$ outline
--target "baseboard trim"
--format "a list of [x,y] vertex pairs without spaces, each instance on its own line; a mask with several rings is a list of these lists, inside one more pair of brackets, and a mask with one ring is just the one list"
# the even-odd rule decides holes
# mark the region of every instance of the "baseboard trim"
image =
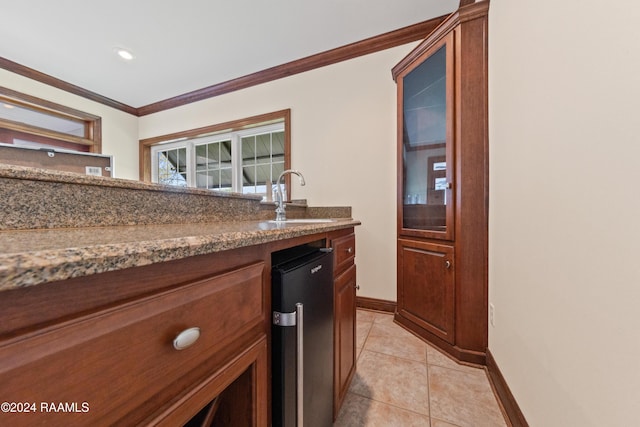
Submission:
[[372,298],[366,297],[356,297],[356,306],[359,308],[369,309],[384,312],[395,313],[397,304],[393,301]]
[[486,354],[486,364],[489,377],[495,392],[500,401],[507,416],[510,422],[513,427],[527,427],[529,426],[524,416],[508,386],[496,362],[488,348]]
[[486,355],[484,351],[480,351],[465,349],[447,342],[440,337],[436,335],[398,313],[395,313],[394,320],[396,323],[426,342],[438,348],[449,355],[460,363],[473,365],[477,367],[481,367],[486,365]]

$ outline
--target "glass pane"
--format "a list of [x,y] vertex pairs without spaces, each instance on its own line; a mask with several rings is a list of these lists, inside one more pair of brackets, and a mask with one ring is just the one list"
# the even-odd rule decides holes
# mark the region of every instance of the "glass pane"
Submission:
[[243,187],[245,186],[254,185],[255,183],[255,166],[250,166],[248,167],[243,167],[242,171],[243,183]]
[[168,185],[187,186],[186,177],[186,163],[181,168],[180,163],[180,154],[183,153],[183,161],[186,161],[186,149],[175,149],[158,152],[158,183]]
[[197,172],[196,177],[196,187],[199,188],[210,188],[210,184],[209,183],[210,181],[209,176],[207,172]]
[[444,143],[446,138],[446,51],[444,46],[412,71],[403,79],[404,91],[404,143],[411,147],[420,147],[426,144]]
[[168,163],[166,153],[164,152],[158,152],[157,154],[158,168],[157,166],[158,179],[158,183],[163,184],[167,184],[166,180]]
[[218,144],[220,144],[220,156],[219,158],[221,162],[230,164],[231,160],[231,141],[222,141]]
[[254,135],[249,137],[245,137],[241,139],[242,161],[243,165],[251,165],[255,163],[255,139]]
[[220,171],[220,189],[228,191],[232,191],[232,174],[231,169],[224,169]]
[[256,192],[255,178],[256,176],[256,166],[251,166],[249,167],[243,167],[243,179],[242,194],[252,194]]
[[187,162],[186,153],[186,148],[180,148],[178,149],[177,150],[177,157],[176,155],[177,163],[177,168],[180,174],[184,175],[186,178],[186,166]]
[[78,137],[85,137],[86,131],[86,127],[85,123],[79,120],[72,120],[41,111],[16,104],[3,100],[0,110],[0,118],[33,126]]
[[267,182],[271,183],[271,166],[268,164],[264,165],[258,165],[256,168],[256,184],[258,185],[262,185],[264,186]]
[[[206,170],[207,166],[207,146],[205,145],[199,145],[195,147],[196,157],[196,171],[201,171]],[[199,185],[198,183],[198,187],[202,187]]]
[[271,134],[265,134],[256,136],[256,162],[259,164],[267,164],[271,162]]
[[218,169],[220,167],[219,163],[220,159],[220,143],[215,142],[206,145],[207,150],[206,155],[206,168],[210,170],[214,169]]
[[274,161],[279,160],[284,160],[284,131],[279,131],[281,132],[276,132],[272,133],[272,156]]
[[403,155],[404,159],[403,182],[403,227],[407,228],[440,231],[446,231],[446,213],[448,180],[447,169],[449,162],[446,155],[447,105],[446,80],[446,46],[443,46],[403,78]]
[[219,189],[220,187],[220,172],[216,171],[209,174],[209,187],[207,188],[214,189]]
[[[272,166],[272,173],[271,171],[272,182],[275,184],[278,178],[283,171],[284,173],[284,165],[283,161],[278,163],[273,163]],[[284,182],[284,177],[283,180]]]

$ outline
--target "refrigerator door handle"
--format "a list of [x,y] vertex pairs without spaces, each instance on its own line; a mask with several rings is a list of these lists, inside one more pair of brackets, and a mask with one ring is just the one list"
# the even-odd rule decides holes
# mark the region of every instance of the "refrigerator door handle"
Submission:
[[302,427],[304,426],[303,422],[304,418],[303,410],[304,406],[303,394],[304,388],[304,368],[303,364],[304,358],[303,335],[304,331],[303,312],[303,303],[297,303],[296,306],[297,340],[297,364],[296,373],[297,381],[296,394],[297,416],[297,426]]

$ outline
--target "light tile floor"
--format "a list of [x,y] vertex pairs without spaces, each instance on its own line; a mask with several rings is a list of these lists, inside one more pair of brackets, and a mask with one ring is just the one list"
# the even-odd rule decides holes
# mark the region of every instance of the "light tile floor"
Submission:
[[334,427],[407,427],[411,426],[452,427],[490,427],[507,425],[483,369],[461,365],[394,323],[392,314],[363,310],[357,310],[357,342],[358,366],[349,391]]

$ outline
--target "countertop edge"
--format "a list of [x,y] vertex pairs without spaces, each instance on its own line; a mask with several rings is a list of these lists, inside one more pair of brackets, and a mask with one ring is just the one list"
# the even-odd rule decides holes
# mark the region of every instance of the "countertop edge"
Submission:
[[360,221],[349,219],[337,219],[336,222],[287,225],[281,226],[272,224],[261,227],[267,221],[249,221],[242,224],[252,224],[256,229],[249,231],[233,230],[210,234],[190,235],[166,239],[149,239],[133,242],[101,244],[17,253],[0,254],[0,292],[101,273],[213,253],[314,234],[318,234],[361,225]]

